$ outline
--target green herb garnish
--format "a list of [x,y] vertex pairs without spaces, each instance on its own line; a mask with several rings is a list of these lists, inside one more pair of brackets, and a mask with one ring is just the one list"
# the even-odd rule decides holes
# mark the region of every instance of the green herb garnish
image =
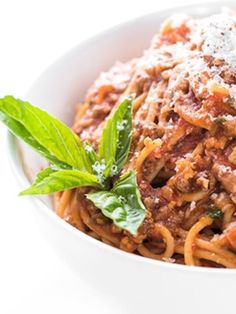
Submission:
[[227,99],[227,104],[231,107],[235,109],[236,105],[236,103],[235,98],[231,97],[229,97],[228,101]]
[[[89,193],[85,196],[96,205],[102,212],[107,217],[111,219],[113,223],[135,235],[139,227],[142,223],[145,217],[146,210],[141,200],[136,180],[135,172],[131,171],[120,177],[118,177],[128,157],[131,143],[132,121],[132,100],[128,97],[117,107],[112,116],[107,122],[102,134],[98,151],[97,153],[90,143],[83,142],[64,124],[44,111],[34,106],[27,102],[22,101],[11,96],[6,96],[0,100],[0,119],[8,128],[13,134],[23,140],[41,155],[49,161],[50,166],[37,174],[35,181],[30,187],[20,193],[20,195],[27,195],[48,194],[78,187],[89,186],[94,187],[98,192]],[[116,179],[115,184],[113,178],[114,176]]]
[[226,119],[222,116],[220,116],[216,118],[215,121],[217,124],[223,125],[226,121]]
[[[127,159],[129,152],[131,143],[132,121],[132,108],[131,103],[129,99],[125,99],[120,105],[118,109],[115,112],[112,118],[108,120],[106,125],[103,131],[99,148],[99,153],[100,159],[104,160],[107,166],[107,175],[114,175],[119,173]],[[114,164],[117,168],[115,170]],[[113,165],[113,171],[111,170]]]
[[135,234],[138,228],[144,220],[146,211],[144,206],[141,200],[140,194],[137,186],[135,174],[133,171],[131,171],[120,177],[113,187],[110,191],[103,191],[91,193],[87,194],[87,198],[93,202],[102,212],[105,216],[113,220],[114,223],[121,228],[129,231],[130,233]]
[[223,217],[223,211],[222,213],[221,209],[217,208],[212,208],[214,209],[209,209],[207,210],[207,214],[210,218],[215,219],[219,219]]
[[87,172],[83,172],[78,170],[54,170],[51,168],[47,168],[39,173],[35,181],[32,186],[25,190],[20,193],[20,195],[24,195],[49,194],[53,192],[57,192],[78,187],[88,186],[92,186],[100,188],[101,187],[100,183],[95,175]]

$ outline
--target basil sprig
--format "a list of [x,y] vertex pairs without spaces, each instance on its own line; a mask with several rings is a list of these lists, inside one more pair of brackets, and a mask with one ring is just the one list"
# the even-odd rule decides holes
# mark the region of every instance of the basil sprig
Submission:
[[[10,96],[0,99],[0,119],[14,135],[18,137],[24,141],[50,162],[50,166],[39,173],[36,178],[34,183],[28,188],[20,193],[20,195],[25,195],[48,194],[78,187],[89,186],[93,187],[99,191],[86,194],[87,199],[93,202],[96,207],[100,209],[105,216],[109,218],[119,227],[126,230],[135,235],[139,227],[144,220],[146,211],[140,197],[135,174],[133,171],[126,173],[119,178],[118,176],[124,165],[128,157],[131,143],[132,123],[132,101],[130,97],[125,98],[115,110],[112,116],[107,122],[102,134],[98,151],[97,153],[90,143],[81,141],[66,125],[46,112],[28,103]],[[113,177],[117,179],[113,185]]]

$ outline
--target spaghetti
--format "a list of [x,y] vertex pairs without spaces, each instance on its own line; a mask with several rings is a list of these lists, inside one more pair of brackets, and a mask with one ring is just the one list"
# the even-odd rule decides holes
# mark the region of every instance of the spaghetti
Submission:
[[102,73],[89,90],[84,103],[78,105],[73,128],[74,132],[83,140],[89,141],[96,147],[106,120],[124,95],[133,95],[133,136],[130,154],[123,170],[135,169],[142,200],[147,210],[147,215],[136,236],[132,235],[116,226],[97,209],[85,196],[89,188],[80,188],[56,194],[55,205],[57,214],[82,231],[95,238],[120,249],[154,259],[189,265],[216,267],[236,268],[236,103],[236,45],[234,39],[236,35],[236,15],[229,12],[198,20],[186,16],[172,17],[165,22],[153,40],[150,48],[140,57],[123,64],[119,62],[107,72]]

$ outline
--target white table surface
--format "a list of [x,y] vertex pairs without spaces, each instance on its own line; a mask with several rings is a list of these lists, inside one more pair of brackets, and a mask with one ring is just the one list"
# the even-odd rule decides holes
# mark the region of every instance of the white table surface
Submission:
[[[98,291],[77,277],[73,273],[55,254],[38,229],[37,222],[31,213],[30,205],[22,198],[17,197],[20,188],[15,180],[8,163],[6,151],[6,129],[0,124],[0,188],[1,194],[0,217],[0,314],[7,314],[23,313],[27,314],[58,313],[79,313],[83,314],[92,313],[100,314],[113,313],[126,313],[120,304],[114,304]],[[0,0],[0,96],[10,94],[23,98],[26,91],[36,77],[53,61],[79,42],[101,30],[136,16],[175,5],[175,1],[147,0],[143,1],[123,0],[79,0],[75,1],[67,0],[60,1],[42,0],[37,1],[31,0]],[[193,2],[186,0],[178,1],[178,5]]]

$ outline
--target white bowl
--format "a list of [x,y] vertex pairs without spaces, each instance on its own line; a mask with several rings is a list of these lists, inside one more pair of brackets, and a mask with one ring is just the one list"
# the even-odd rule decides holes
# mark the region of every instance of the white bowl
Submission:
[[[32,197],[29,199],[38,216],[38,220],[43,232],[58,254],[71,265],[80,276],[84,276],[93,285],[106,293],[108,298],[114,298],[126,308],[128,313],[181,313],[205,313],[208,309],[212,313],[220,313],[223,309],[225,313],[232,313],[235,306],[235,294],[236,270],[216,269],[184,266],[161,262],[130,254],[104,244],[84,234],[57,217],[48,198],[40,199]],[[77,46],[45,71],[31,87],[25,98],[35,104],[42,107],[70,125],[74,116],[75,104],[82,99],[87,89],[102,70],[106,70],[117,60],[123,61],[139,55],[149,44],[151,38],[158,30],[160,24],[165,18],[174,13],[186,13],[197,17],[212,14],[219,11],[222,5],[236,8],[235,2],[223,1],[219,3],[211,3],[203,5],[193,5],[159,12],[136,19],[113,28]],[[10,135],[9,140],[9,154],[15,173],[24,187],[28,185],[32,177],[43,165],[43,160],[25,146]]]

